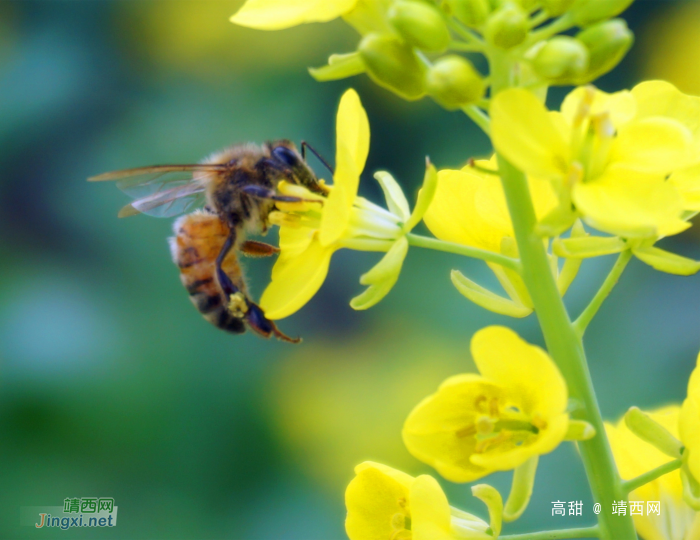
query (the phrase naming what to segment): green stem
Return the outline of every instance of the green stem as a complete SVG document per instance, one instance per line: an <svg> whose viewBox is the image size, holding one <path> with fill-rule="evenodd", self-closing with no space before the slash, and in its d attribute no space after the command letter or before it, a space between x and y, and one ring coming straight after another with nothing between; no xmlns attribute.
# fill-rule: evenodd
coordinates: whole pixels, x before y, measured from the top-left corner
<svg viewBox="0 0 700 540"><path fill-rule="evenodd" d="M682 466L682 459L679 458L668 462L643 474L623 483L623 488L627 494L628 493L668 473L678 469Z"/></svg>
<svg viewBox="0 0 700 540"><path fill-rule="evenodd" d="M549 531L543 531L530 533L510 535L500 536L498 540L554 540L565 539L588 538L599 538L599 530L597 526L591 526L593 527L581 528L577 528Z"/></svg>
<svg viewBox="0 0 700 540"><path fill-rule="evenodd" d="M536 219L525 175L500 156L498 161L507 202L514 229L522 266L522 276L530 294L544 335L548 350L560 368L568 386L570 396L583 404L582 408L572 413L573 418L589 422L596 429L596 436L589 440L578 442L595 503L600 503L604 509L610 509L614 500L621 500L626 496L612 456L580 338L570 321L550 268L548 259L542 239L535 233ZM601 538L608 540L637 540L631 516L614 516L606 511L599 515Z"/></svg>
<svg viewBox="0 0 700 540"><path fill-rule="evenodd" d="M485 134L490 135L490 120L487 114L475 105L468 105L461 108L461 110L479 126Z"/></svg>
<svg viewBox="0 0 700 540"><path fill-rule="evenodd" d="M579 337L582 337L588 325L598 311L604 301L611 292L632 256L632 251L628 249L620 253L613 267L595 296L573 324L575 330Z"/></svg>
<svg viewBox="0 0 700 540"><path fill-rule="evenodd" d="M626 495L612 455L588 367L582 342L571 322L556 284L542 238L536 232L537 221L526 176L498 154L499 170L514 231L522 268L521 275L531 297L544 336L548 351L559 367L567 383L570 397L583 405L570 414L573 419L587 421L597 431L595 436L578 444L594 501L601 504L605 511L598 515L600 536L604 540L637 540L631 516L613 516L610 510L614 501L623 500ZM492 97L511 86L514 61L501 51L491 47L487 52L492 80ZM567 24L564 16L542 31L551 31Z"/></svg>
<svg viewBox="0 0 700 540"><path fill-rule="evenodd" d="M482 249L444 241L424 236L408 233L406 237L410 245L440 251L462 255L483 260L488 262L492 262L516 271L520 269L519 262L515 259L497 253Z"/></svg>
<svg viewBox="0 0 700 540"><path fill-rule="evenodd" d="M450 49L465 52L482 52L484 49L483 45L478 43L469 43L458 41L452 41L449 46Z"/></svg>

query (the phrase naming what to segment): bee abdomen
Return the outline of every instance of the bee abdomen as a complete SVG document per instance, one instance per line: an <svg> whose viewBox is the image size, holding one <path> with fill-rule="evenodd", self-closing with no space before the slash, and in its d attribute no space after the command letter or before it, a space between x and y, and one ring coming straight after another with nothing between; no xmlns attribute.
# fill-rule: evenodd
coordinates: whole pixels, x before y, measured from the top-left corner
<svg viewBox="0 0 700 540"><path fill-rule="evenodd" d="M199 211L182 217L175 222L174 229L176 236L170 239L170 244L173 261L180 269L181 281L190 295L190 300L204 318L218 328L235 333L245 333L245 326L243 320L234 316L227 308L227 301L216 278L216 260L228 235L228 229L216 214ZM233 249L222 263L222 269L241 290L245 292L245 287L240 269Z"/></svg>

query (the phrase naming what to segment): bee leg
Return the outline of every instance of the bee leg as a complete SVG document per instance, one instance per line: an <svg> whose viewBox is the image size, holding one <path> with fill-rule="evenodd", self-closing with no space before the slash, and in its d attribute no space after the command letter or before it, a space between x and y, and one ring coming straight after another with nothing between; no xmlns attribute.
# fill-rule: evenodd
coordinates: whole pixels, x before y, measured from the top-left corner
<svg viewBox="0 0 700 540"><path fill-rule="evenodd" d="M236 238L236 232L234 227L231 227L231 231L220 252L216 260L216 272L219 283L226 299L228 299L239 291L239 287L234 284L229 276L223 271L222 266L224 260L229 252L235 244Z"/></svg>
<svg viewBox="0 0 700 540"><path fill-rule="evenodd" d="M263 242L248 240L243 243L240 247L240 251L245 255L251 257L265 257L274 255L279 253L280 249L276 247Z"/></svg>
<svg viewBox="0 0 700 540"><path fill-rule="evenodd" d="M262 336L267 338L273 335L280 340L291 343L299 343L302 338L291 338L280 331L273 322L266 318L261 308L256 304L249 301L248 310L245 316L245 320L252 330Z"/></svg>
<svg viewBox="0 0 700 540"><path fill-rule="evenodd" d="M261 199L266 199L278 202L298 203L300 202L317 203L323 206L323 201L315 199L305 199L300 197L280 195L271 189L256 185L249 185L242 188L241 190L250 196Z"/></svg>

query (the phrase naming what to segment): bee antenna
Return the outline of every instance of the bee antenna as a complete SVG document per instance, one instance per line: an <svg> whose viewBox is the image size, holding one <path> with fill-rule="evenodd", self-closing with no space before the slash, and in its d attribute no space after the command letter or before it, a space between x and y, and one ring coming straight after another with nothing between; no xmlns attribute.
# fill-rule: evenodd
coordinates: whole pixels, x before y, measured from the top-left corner
<svg viewBox="0 0 700 540"><path fill-rule="evenodd" d="M302 159L306 160L306 148L308 148L325 167L329 170L331 174L334 174L334 170L329 164L310 144L305 141L301 141L301 151Z"/></svg>

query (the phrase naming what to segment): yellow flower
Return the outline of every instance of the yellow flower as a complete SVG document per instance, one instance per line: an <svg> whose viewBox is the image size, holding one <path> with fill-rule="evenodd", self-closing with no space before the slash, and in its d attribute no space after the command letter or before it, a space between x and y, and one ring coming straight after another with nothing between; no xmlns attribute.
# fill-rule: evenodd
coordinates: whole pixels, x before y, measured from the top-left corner
<svg viewBox="0 0 700 540"><path fill-rule="evenodd" d="M424 217L424 222L432 233L439 239L503 254L509 256L517 256L513 229L500 179L497 175L484 171L497 169L496 160L494 155L490 160L480 160L475 162L476 167L466 166L460 170L442 170L438 172L437 190ZM523 282L516 272L509 271L496 264L488 263L512 300L497 298L498 306L491 306L475 297L460 287L461 283L472 283L456 270L451 277L457 288L472 300L493 311L518 317L525 316L532 312L532 304ZM534 178L529 181L530 189L538 218L545 216L557 206L557 198L549 181Z"/></svg>
<svg viewBox="0 0 700 540"><path fill-rule="evenodd" d="M481 330L474 335L471 345L472 356L481 374L462 374L447 379L440 387L437 393L426 398L411 412L404 425L403 437L408 450L417 458L434 467L443 477L455 482L469 482L496 471L514 469L532 457L550 452L564 439L569 425L566 383L554 363L542 349L527 343L511 330L504 327L493 326Z"/></svg>
<svg viewBox="0 0 700 540"><path fill-rule="evenodd" d="M253 28L267 30L277 30L292 27L303 23L320 22L326 22L336 18L348 12L354 8L359 0L248 0L231 19L233 23Z"/></svg>
<svg viewBox="0 0 700 540"><path fill-rule="evenodd" d="M327 198L311 193L303 187L282 182L278 189L281 193L321 201L323 205L312 203L277 203L280 212L271 213L270 220L280 226L280 255L272 271L272 281L262 295L261 306L269 319L279 319L294 313L309 301L321 286L327 274L332 253L344 247L369 251L389 251L387 263L373 275L365 276L364 284L376 284L383 277L391 283L388 287L381 283L364 298L363 308L379 300L395 282L406 252L402 217L357 196L360 175L363 170L369 149L369 123L357 93L350 88L341 99L337 116L337 144L334 183ZM392 187L399 191L398 185L391 178Z"/></svg>
<svg viewBox="0 0 700 540"><path fill-rule="evenodd" d="M644 540L694 540L700 537L700 516L684 502L680 471L676 470L664 475L653 481L631 492L629 496L630 501L641 501L643 505L643 515L633 515L636 529ZM629 480L664 464L672 459L650 444L641 440L630 431L623 418L615 425L606 423L606 430L620 474L625 480ZM678 437L680 408L674 405L666 407L647 413L652 419L663 426L674 436ZM646 506L647 501L660 501L660 515L648 514Z"/></svg>
<svg viewBox="0 0 700 540"><path fill-rule="evenodd" d="M685 447L684 456L689 470L696 482L700 482L700 354L698 357L698 365L694 370L689 380L687 396L683 403L680 414L680 438Z"/></svg>
<svg viewBox="0 0 700 540"><path fill-rule="evenodd" d="M700 124L700 102L681 93L670 84L657 81L641 83L632 90L609 94L588 87L575 89L565 99L560 112L549 112L533 94L523 89L506 90L495 97L491 106L493 143L497 151L528 175L552 180L559 194L562 206L568 208L571 201L586 222L603 231L629 238L654 238L678 233L690 226L683 218L683 199L677 188L666 180L668 175L700 161L700 140L697 136Z"/></svg>
<svg viewBox="0 0 700 540"><path fill-rule="evenodd" d="M243 6L230 18L231 22L239 25L262 30L280 30L306 23L319 22L328 22L341 16L362 35L375 31L390 31L385 15L391 0L247 0Z"/></svg>
<svg viewBox="0 0 700 540"><path fill-rule="evenodd" d="M473 515L451 508L443 491L435 479L425 474L415 478L395 469L378 463L364 462L355 468L356 477L349 484L345 495L347 511L346 531L350 540L448 540L456 538L475 539L492 539L496 537L486 533L489 525Z"/></svg>

